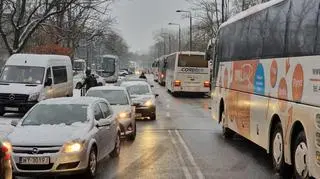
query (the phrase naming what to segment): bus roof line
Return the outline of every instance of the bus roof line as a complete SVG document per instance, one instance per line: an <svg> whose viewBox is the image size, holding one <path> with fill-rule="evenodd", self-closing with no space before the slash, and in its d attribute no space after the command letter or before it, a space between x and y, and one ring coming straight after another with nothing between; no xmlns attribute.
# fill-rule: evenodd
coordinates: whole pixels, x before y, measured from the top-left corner
<svg viewBox="0 0 320 179"><path fill-rule="evenodd" d="M233 16L228 20L221 25L220 28L224 27L239 20L243 19L251 15L261 11L270 7L277 4L282 2L286 0L272 0L265 3L259 4L252 7Z"/></svg>

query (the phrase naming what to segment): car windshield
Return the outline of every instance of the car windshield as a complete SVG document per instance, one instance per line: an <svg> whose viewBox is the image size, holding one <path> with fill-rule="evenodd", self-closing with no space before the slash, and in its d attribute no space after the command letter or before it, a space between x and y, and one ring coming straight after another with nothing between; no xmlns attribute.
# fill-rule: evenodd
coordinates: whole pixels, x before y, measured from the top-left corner
<svg viewBox="0 0 320 179"><path fill-rule="evenodd" d="M79 104L40 104L33 108L30 112L25 118L22 123L22 125L27 126L48 125L56 125L63 124L70 125L74 123L80 122L82 123L87 121L87 110L88 106L87 105Z"/></svg>
<svg viewBox="0 0 320 179"><path fill-rule="evenodd" d="M98 97L106 99L111 105L128 105L129 103L128 98L126 94L123 90L89 90L86 96Z"/></svg>
<svg viewBox="0 0 320 179"><path fill-rule="evenodd" d="M14 83L18 83L37 84L42 84L42 80L43 82L45 68L43 67L20 66L5 66L5 67L1 74L0 80L1 82Z"/></svg>
<svg viewBox="0 0 320 179"><path fill-rule="evenodd" d="M139 95L150 94L150 91L148 85L140 84L135 84L137 85L133 85L127 86L127 89L130 95Z"/></svg>

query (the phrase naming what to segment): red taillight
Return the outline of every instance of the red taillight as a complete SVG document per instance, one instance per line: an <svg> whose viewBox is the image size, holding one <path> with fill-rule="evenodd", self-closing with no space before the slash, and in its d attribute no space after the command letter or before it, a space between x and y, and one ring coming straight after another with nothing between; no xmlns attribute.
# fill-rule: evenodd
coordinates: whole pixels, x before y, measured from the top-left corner
<svg viewBox="0 0 320 179"><path fill-rule="evenodd" d="M205 81L204 83L204 87L210 87L210 82L209 81Z"/></svg>
<svg viewBox="0 0 320 179"><path fill-rule="evenodd" d="M4 153L8 152L8 148L4 146L2 146L1 149L2 152Z"/></svg>
<svg viewBox="0 0 320 179"><path fill-rule="evenodd" d="M1 152L4 153L4 158L2 159L6 160L9 160L10 158L10 154L8 148L4 146L1 147Z"/></svg>
<svg viewBox="0 0 320 179"><path fill-rule="evenodd" d="M177 87L181 86L181 81L177 80L174 81L174 86Z"/></svg>
<svg viewBox="0 0 320 179"><path fill-rule="evenodd" d="M10 160L10 154L8 153L6 153L4 157L4 160Z"/></svg>

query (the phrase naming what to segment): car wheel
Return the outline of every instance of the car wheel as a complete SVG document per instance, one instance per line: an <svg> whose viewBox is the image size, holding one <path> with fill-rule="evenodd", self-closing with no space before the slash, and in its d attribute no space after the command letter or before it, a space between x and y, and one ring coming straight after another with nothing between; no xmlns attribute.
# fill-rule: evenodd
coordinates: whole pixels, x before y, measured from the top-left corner
<svg viewBox="0 0 320 179"><path fill-rule="evenodd" d="M104 85L100 82L99 84L98 82L98 86L102 86Z"/></svg>
<svg viewBox="0 0 320 179"><path fill-rule="evenodd" d="M128 137L128 138L130 141L134 141L136 137L136 122L134 125L133 131Z"/></svg>
<svg viewBox="0 0 320 179"><path fill-rule="evenodd" d="M87 166L86 175L87 177L85 178L94 178L97 172L97 153L95 149L96 148L92 148L89 155L88 168Z"/></svg>
<svg viewBox="0 0 320 179"><path fill-rule="evenodd" d="M75 88L78 89L80 89L82 85L81 83L77 83Z"/></svg>
<svg viewBox="0 0 320 179"><path fill-rule="evenodd" d="M235 134L235 132L227 127L226 126L227 122L226 124L226 118L224 110L221 115L222 125L222 133L224 137L224 138L228 139L232 139Z"/></svg>
<svg viewBox="0 0 320 179"><path fill-rule="evenodd" d="M308 157L308 148L305 133L304 131L301 131L298 135L295 141L294 146L293 156L294 170L294 179L305 179L309 178L309 171L307 163Z"/></svg>
<svg viewBox="0 0 320 179"><path fill-rule="evenodd" d="M115 145L114 149L113 150L110 154L110 157L114 158L118 157L120 153L120 147L121 149L120 145L121 147L120 142L120 134L118 133L116 138Z"/></svg>
<svg viewBox="0 0 320 179"><path fill-rule="evenodd" d="M281 176L284 172L285 167L284 156L284 145L283 132L281 123L277 123L274 128L273 130L271 144L271 152L273 168L275 171L276 172L281 174Z"/></svg>

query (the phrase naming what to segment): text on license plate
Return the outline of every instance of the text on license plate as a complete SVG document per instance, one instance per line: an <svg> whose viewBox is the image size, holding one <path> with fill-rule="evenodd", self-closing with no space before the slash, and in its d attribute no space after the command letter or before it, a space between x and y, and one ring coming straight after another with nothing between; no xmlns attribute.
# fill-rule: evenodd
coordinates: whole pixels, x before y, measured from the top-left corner
<svg viewBox="0 0 320 179"><path fill-rule="evenodd" d="M20 160L20 164L35 165L45 165L50 163L50 158L48 157L21 157Z"/></svg>

